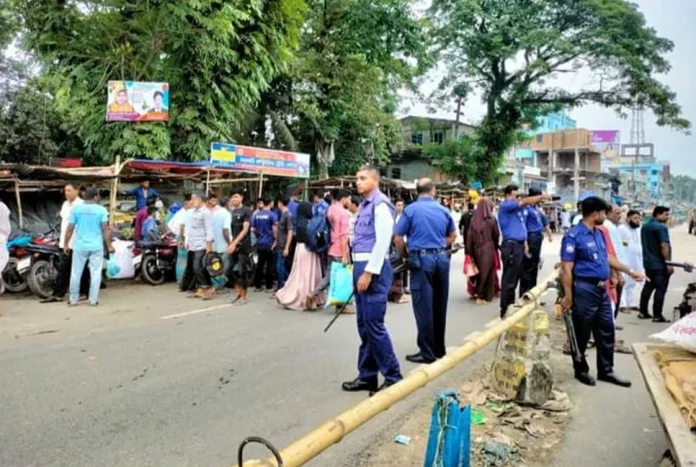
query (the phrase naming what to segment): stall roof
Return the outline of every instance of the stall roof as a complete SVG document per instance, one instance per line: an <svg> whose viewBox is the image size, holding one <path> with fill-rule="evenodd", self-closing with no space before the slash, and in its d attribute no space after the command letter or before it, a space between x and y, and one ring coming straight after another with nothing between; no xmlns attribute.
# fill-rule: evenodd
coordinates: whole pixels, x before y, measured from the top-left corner
<svg viewBox="0 0 696 467"><path fill-rule="evenodd" d="M197 162L153 161L154 160L133 159L125 162L119 176L125 179L134 179L151 177L175 179L205 179L210 172L210 179L231 178L253 174L250 172L244 172L219 167L212 165L207 161Z"/></svg>
<svg viewBox="0 0 696 467"><path fill-rule="evenodd" d="M102 179L106 180L114 177L113 166L93 167L80 167L70 168L16 164L0 164L0 180L5 180L9 179L22 181L27 180L57 180L61 181L68 180L87 180Z"/></svg>

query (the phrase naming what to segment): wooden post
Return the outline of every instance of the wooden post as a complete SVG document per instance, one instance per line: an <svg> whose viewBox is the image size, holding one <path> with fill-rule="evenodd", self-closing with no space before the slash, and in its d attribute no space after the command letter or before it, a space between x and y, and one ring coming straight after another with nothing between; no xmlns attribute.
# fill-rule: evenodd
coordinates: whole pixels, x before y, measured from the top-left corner
<svg viewBox="0 0 696 467"><path fill-rule="evenodd" d="M109 214L109 226L112 227L115 225L115 218L117 198L117 194L119 182L120 170L121 169L120 162L120 155L116 155L113 172L113 177L110 184L110 191Z"/></svg>
<svg viewBox="0 0 696 467"><path fill-rule="evenodd" d="M259 173L259 181L258 198L261 198L262 196L263 184L263 173L262 169Z"/></svg>
<svg viewBox="0 0 696 467"><path fill-rule="evenodd" d="M207 197L210 189L210 167L208 167L207 170L206 186L205 193Z"/></svg>
<svg viewBox="0 0 696 467"><path fill-rule="evenodd" d="M19 180L15 179L15 191L16 199L18 214L18 221L20 229L24 228L23 219L23 213L21 200L20 191Z"/></svg>

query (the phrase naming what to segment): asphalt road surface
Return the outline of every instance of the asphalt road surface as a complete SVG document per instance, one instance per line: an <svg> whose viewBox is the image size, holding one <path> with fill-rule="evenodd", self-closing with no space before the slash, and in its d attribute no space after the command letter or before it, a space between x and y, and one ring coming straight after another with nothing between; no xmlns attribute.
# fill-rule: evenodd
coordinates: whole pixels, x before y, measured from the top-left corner
<svg viewBox="0 0 696 467"><path fill-rule="evenodd" d="M221 296L208 303L186 298L171 284L155 287L129 283L112 283L102 293L100 306L69 308L63 304L41 305L32 299L3 296L0 301L0 385L4 394L0 401L0 466L223 466L236 463L236 448L244 437L259 434L281 448L367 397L363 394L343 393L340 382L355 377L358 340L353 316L342 316L327 334L322 333L332 312L305 313L281 309L265 294L252 294L248 307L228 306L229 296ZM347 466L417 403L450 386L474 364L491 355L488 348L466 363L359 429L311 463L316 466ZM462 268L463 256L459 252L452 265L448 323L448 346L460 345L464 337L497 316L497 304L479 308L467 299ZM389 305L387 323L405 374L415 367L403 359L406 354L415 351L416 330L411 305ZM548 273L560 244L560 239L546 246L546 266L542 277ZM262 448L249 448L247 458L266 457Z"/></svg>

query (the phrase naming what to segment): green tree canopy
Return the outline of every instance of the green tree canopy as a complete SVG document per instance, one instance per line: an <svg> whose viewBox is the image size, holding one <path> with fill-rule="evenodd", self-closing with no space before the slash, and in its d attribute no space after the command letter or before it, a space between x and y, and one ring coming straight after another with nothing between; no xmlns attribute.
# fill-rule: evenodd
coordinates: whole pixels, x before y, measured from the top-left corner
<svg viewBox="0 0 696 467"><path fill-rule="evenodd" d="M271 80L281 72L297 46L305 7L302 0L233 1L215 0L182 1L178 0L109 0L73 2L41 0L14 0L14 9L24 29L25 46L41 60L50 91L60 112L65 116L65 125L81 138L88 154L103 162L110 162L116 154L159 159L199 160L208 158L210 143L214 141L230 141L243 116L254 107ZM108 80L164 81L170 85L170 123L105 123L106 85Z"/></svg>
<svg viewBox="0 0 696 467"><path fill-rule="evenodd" d="M672 50L673 44L647 25L643 15L632 2L621 0L433 0L429 16L433 24L432 33L440 59L446 69L446 74L439 87L439 93L450 95L455 86L467 83L482 93L487 112L478 133L478 142L487 154L478 170L483 182L490 181L501 161L504 152L515 139L515 133L523 123L531 122L535 117L561 105L571 107L594 103L620 110L638 105L651 110L656 115L658 124L688 130L691 123L683 118L674 93L656 77L671 70L665 55ZM575 91L556 85L555 79L564 74L578 72L581 68L594 74L595 82Z"/></svg>

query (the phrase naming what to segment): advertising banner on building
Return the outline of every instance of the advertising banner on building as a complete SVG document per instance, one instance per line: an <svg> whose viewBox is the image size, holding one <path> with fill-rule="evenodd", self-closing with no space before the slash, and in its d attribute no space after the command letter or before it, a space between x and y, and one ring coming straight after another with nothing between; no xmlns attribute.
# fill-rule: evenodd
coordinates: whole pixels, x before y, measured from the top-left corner
<svg viewBox="0 0 696 467"><path fill-rule="evenodd" d="M247 172L257 173L261 172L265 175L280 176L300 178L309 178L310 172L310 154L299 153L243 146L233 144L217 143L211 143L211 162L214 166Z"/></svg>
<svg viewBox="0 0 696 467"><path fill-rule="evenodd" d="M592 148L601 154L603 159L614 159L619 157L621 144L620 131L616 130L594 130L591 132L592 136Z"/></svg>
<svg viewBox="0 0 696 467"><path fill-rule="evenodd" d="M169 88L167 83L156 82L108 81L108 98L106 116L106 122L127 121L169 121Z"/></svg>

